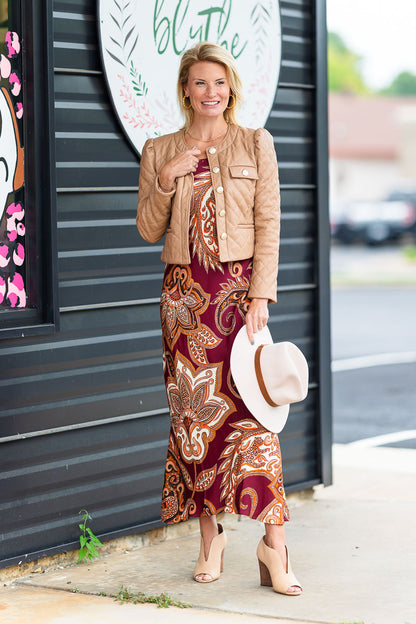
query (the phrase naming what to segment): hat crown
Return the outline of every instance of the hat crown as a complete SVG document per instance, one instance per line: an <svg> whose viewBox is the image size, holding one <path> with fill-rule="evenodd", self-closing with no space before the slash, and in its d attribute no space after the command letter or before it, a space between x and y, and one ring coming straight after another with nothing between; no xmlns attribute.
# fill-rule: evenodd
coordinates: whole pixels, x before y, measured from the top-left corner
<svg viewBox="0 0 416 624"><path fill-rule="evenodd" d="M262 348L260 356L260 366L264 384L271 399L277 405L284 405L301 401L306 397L308 388L308 369L306 361L301 351L293 343L287 342L282 342L266 345Z"/></svg>
<svg viewBox="0 0 416 624"><path fill-rule="evenodd" d="M305 358L300 350L293 344L289 342L273 343L273 339L267 326L254 334L254 345L248 340L247 329L244 325L236 335L231 352L230 361L232 377L240 395L246 406L260 424L271 432L278 433L282 430L287 420L290 404L302 400L306 397L308 386L308 366Z"/></svg>

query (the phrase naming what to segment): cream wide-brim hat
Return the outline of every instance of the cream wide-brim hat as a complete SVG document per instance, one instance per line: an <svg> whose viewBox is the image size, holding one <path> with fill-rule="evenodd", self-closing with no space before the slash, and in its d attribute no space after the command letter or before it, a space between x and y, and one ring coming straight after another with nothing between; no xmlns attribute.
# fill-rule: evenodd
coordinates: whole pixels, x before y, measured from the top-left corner
<svg viewBox="0 0 416 624"><path fill-rule="evenodd" d="M260 424L273 433L281 432L286 423L288 417L290 404L302 400L306 397L308 388L308 366L305 358L301 351L293 343L287 342L273 343L273 339L267 326L254 334L254 346L249 342L245 325L237 333L232 348L230 358L231 373L240 396L248 409Z"/></svg>

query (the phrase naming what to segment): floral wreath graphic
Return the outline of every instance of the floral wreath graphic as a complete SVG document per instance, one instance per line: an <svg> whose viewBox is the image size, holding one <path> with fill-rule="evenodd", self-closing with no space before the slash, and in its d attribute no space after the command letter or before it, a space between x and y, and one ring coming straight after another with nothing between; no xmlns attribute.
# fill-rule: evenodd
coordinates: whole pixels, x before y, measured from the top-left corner
<svg viewBox="0 0 416 624"><path fill-rule="evenodd" d="M99 18L102 61L105 75L115 110L123 129L134 149L140 153L146 139L177 130L183 123L175 96L176 90L163 85L167 77L173 85L173 72L166 69L167 39L173 36L174 27L181 28L186 21L187 14L193 7L199 14L229 9L226 16L228 26L244 12L249 34L250 58L254 64L248 77L243 77L246 110L242 110L242 124L249 127L258 127L264 125L273 102L279 74L281 53L280 38L280 16L278 0L248 1L246 11L241 11L241 5L235 0L217 0L218 8L208 6L216 2L206 3L208 7L201 7L201 0L177 0L167 3L154 0L143 6L136 0L99 0ZM189 47L203 39L206 31L195 27L183 48ZM156 61L159 66L153 66L149 51L152 46L156 48L156 36L163 31L163 37L157 49ZM170 9L173 13L176 6L175 20L168 29L168 17L161 11ZM145 33L152 29L150 18L153 22L154 41L144 42ZM241 70L247 65L246 60L241 60ZM181 49L175 51L178 64ZM143 13L148 12L148 21ZM235 34L231 48L235 45ZM156 27L154 21L160 19ZM217 42L223 44L222 38Z"/></svg>

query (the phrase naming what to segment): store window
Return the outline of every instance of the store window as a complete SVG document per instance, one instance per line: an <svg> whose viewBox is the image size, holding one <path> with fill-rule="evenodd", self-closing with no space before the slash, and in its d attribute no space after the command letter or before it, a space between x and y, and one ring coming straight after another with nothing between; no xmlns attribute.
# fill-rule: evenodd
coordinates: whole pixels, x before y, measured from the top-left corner
<svg viewBox="0 0 416 624"><path fill-rule="evenodd" d="M21 34L11 28L8 0L0 0L0 162L0 308L26 308L30 303L27 290L26 267L26 240L24 186L24 152L22 144L24 112L23 107L21 49Z"/></svg>
<svg viewBox="0 0 416 624"><path fill-rule="evenodd" d="M54 163L53 93L53 0L38 2L31 0L0 0L0 338L26 335L55 331L57 318L56 233Z"/></svg>

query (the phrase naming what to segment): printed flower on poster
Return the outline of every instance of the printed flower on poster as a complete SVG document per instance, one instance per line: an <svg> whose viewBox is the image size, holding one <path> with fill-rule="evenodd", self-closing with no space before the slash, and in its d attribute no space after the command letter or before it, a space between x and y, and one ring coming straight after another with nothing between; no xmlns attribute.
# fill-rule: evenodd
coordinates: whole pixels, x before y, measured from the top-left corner
<svg viewBox="0 0 416 624"><path fill-rule="evenodd" d="M0 303L3 303L6 292L6 285L5 281L1 275L0 278Z"/></svg>
<svg viewBox="0 0 416 624"><path fill-rule="evenodd" d="M7 230L6 232L8 240L12 242L16 240L18 235L22 237L25 233L25 227L23 223L25 212L20 203L13 203L8 206L6 211L7 221Z"/></svg>
<svg viewBox="0 0 416 624"><path fill-rule="evenodd" d="M9 78L9 77L11 73L11 64L8 58L1 54L0 57L0 76L5 79Z"/></svg>
<svg viewBox="0 0 416 624"><path fill-rule="evenodd" d="M20 143L20 140L14 107L9 92L5 87L0 87L0 153L2 157L0 164L0 220L6 210L9 194L20 189L24 181L24 166L23 149Z"/></svg>
<svg viewBox="0 0 416 624"><path fill-rule="evenodd" d="M12 193L16 193L24 184L24 152L21 144L18 121L23 115L23 107L22 102L16 102L14 98L21 97L22 85L17 73L12 70L16 61L15 57L20 53L21 49L18 33L8 31L5 38L7 56L0 55L0 77L9 81L10 90L3 85L0 89L0 153L2 157L0 165L0 217L2 221L2 240L0 246L0 303L11 308L22 308L27 306L27 296L25 286L25 251L24 244L25 226L24 221L25 211L20 202L8 203L13 198Z"/></svg>
<svg viewBox="0 0 416 624"><path fill-rule="evenodd" d="M20 94L21 88L21 84L20 80L15 72L14 72L12 73L11 73L9 78L9 82L11 86L11 94L15 96L16 97Z"/></svg>
<svg viewBox="0 0 416 624"><path fill-rule="evenodd" d="M124 119L135 128L148 129L152 128L156 130L162 126L160 124L156 119L149 111L145 102L138 100L130 85L126 81L123 75L119 74L117 78L121 81L121 86L119 96L126 105L129 110L124 113L123 118Z"/></svg>
<svg viewBox="0 0 416 624"><path fill-rule="evenodd" d="M15 55L20 54L20 44L19 35L15 32L9 31L6 35L5 40L8 50L8 57L11 58Z"/></svg>
<svg viewBox="0 0 416 624"><path fill-rule="evenodd" d="M10 250L8 245L4 244L0 244L0 268L4 268L5 267L9 264L10 260Z"/></svg>
<svg viewBox="0 0 416 624"><path fill-rule="evenodd" d="M26 295L24 283L23 278L19 273L15 273L13 277L8 279L8 285L7 298L9 303L11 307L25 307L26 303Z"/></svg>
<svg viewBox="0 0 416 624"><path fill-rule="evenodd" d="M221 426L229 414L235 412L235 407L232 401L224 394L219 391L222 376L222 363L194 368L190 361L178 353L175 359L176 378L169 377L167 384L167 393L171 414L172 426L181 454L185 461L189 462L193 461L200 462L204 459L208 450L208 443L214 439L216 430Z"/></svg>

